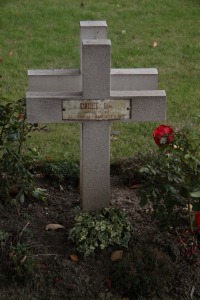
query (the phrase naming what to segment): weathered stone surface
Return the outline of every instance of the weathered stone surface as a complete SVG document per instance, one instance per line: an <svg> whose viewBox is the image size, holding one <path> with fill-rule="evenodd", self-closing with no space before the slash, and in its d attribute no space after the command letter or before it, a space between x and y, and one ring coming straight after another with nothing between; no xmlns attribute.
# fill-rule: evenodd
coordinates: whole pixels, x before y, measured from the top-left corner
<svg viewBox="0 0 200 300"><path fill-rule="evenodd" d="M80 183L81 203L83 210L94 210L109 206L110 196L110 122L103 121L89 122L82 122L81 133L81 152L80 165L81 179ZM108 40L86 40L84 39L82 43L82 68L81 66L82 75L83 99L109 99L110 95L110 82L111 42Z"/></svg>
<svg viewBox="0 0 200 300"><path fill-rule="evenodd" d="M158 73L157 69L151 68L139 68L135 69L111 69L111 91L126 91L145 90L156 90L158 87Z"/></svg>
<svg viewBox="0 0 200 300"><path fill-rule="evenodd" d="M84 39L107 39L107 25L106 21L81 21L80 24L80 39L81 41Z"/></svg>
<svg viewBox="0 0 200 300"><path fill-rule="evenodd" d="M83 99L108 99L110 96L110 65L111 59L110 55L111 51L111 44L110 40L83 40L82 45L82 77Z"/></svg>
<svg viewBox="0 0 200 300"><path fill-rule="evenodd" d="M84 122L82 125L81 148L81 164L80 162L81 170L80 190L81 196L81 205L84 210L93 210L100 209L109 205L110 195L110 145L109 141L110 137L110 122L102 121L93 121L92 124L89 122Z"/></svg>
<svg viewBox="0 0 200 300"><path fill-rule="evenodd" d="M81 93L82 89L81 77L80 70L78 69L65 69L61 70L29 70L28 73L28 91L31 92L64 92L69 94L72 93L77 92Z"/></svg>
<svg viewBox="0 0 200 300"><path fill-rule="evenodd" d="M59 70L28 70L28 92L61 92L69 94L72 93L82 93L82 76L79 69L63 69ZM156 90L158 87L158 71L155 69L142 68L140 69L112 69L110 74L111 78L111 91L123 91L146 90Z"/></svg>
<svg viewBox="0 0 200 300"><path fill-rule="evenodd" d="M122 97L125 99L131 99L131 114L130 119L133 121L158 121L165 120L166 118L166 95L165 91L161 90L153 90L147 91L143 90L145 91L137 91L111 92L111 99L121 99Z"/></svg>

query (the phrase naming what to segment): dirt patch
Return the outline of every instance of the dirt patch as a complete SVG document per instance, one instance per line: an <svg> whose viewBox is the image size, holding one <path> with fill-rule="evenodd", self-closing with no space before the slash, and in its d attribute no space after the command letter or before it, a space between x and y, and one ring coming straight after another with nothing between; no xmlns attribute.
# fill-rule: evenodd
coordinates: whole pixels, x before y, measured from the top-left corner
<svg viewBox="0 0 200 300"><path fill-rule="evenodd" d="M45 203L31 200L27 200L24 206L17 212L16 208L2 206L0 214L0 230L10 234L1 244L1 256L0 287L1 299L106 299L121 299L125 297L136 299L141 295L145 299L166 299L170 297L174 299L186 299L194 297L200 297L200 261L197 253L194 260L188 260L184 255L184 250L173 229L169 229L162 231L158 230L156 222L147 208L141 209L138 198L133 190L123 185L119 177L113 176L111 180L111 205L119 208L127 214L133 226L133 233L128 251L124 250L124 258L117 267L119 271L119 277L115 271L116 263L111 262L110 256L115 248L111 247L102 252L91 255L85 258L77 252L74 244L68 240L68 233L74 224L74 217L80 209L78 188L67 185L60 187L53 187L51 182L38 180L38 186L48 189L48 199ZM34 276L21 277L23 282L12 281L12 275L6 276L10 267L9 262L16 253L11 251L7 252L8 246L16 246L18 243L28 245L28 253L25 255L34 259ZM57 223L63 225L64 229L53 231L45 230L46 224ZM78 263L70 259L70 254L78 254ZM127 277L136 283L129 282L128 289L125 280L131 269L131 276Z"/></svg>

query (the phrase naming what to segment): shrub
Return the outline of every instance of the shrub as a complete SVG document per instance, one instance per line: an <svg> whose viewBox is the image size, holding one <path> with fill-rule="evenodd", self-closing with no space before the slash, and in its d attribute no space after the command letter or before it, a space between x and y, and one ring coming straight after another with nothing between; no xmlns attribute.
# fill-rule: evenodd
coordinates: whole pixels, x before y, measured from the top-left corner
<svg viewBox="0 0 200 300"><path fill-rule="evenodd" d="M141 190L142 199L141 204L144 205L149 201L152 203L154 211L156 212L158 217L166 221L168 217L171 223L173 216L173 212L178 208L193 207L194 211L200 210L200 205L198 196L198 192L200 189L200 161L198 151L200 145L190 138L189 131L184 128L176 133L175 131L173 140L166 144L160 144L159 153L149 162L144 165L139 171L143 178L144 185L143 183ZM192 222L191 209L188 209L189 223L190 227L192 227ZM176 219L175 214L174 217Z"/></svg>
<svg viewBox="0 0 200 300"><path fill-rule="evenodd" d="M138 193L141 199L141 205L143 206L150 203L154 212L154 213L163 225L177 225L178 218L176 213L181 210L184 209L189 218L188 217L190 228L194 218L194 214L187 208L191 206L194 212L200 210L200 191L200 164L199 141L198 137L192 136L191 130L184 128L175 132L168 126L160 125L154 132L154 138L156 143L159 147L159 151L138 155L124 163L122 166L123 177L132 185L139 183Z"/></svg>
<svg viewBox="0 0 200 300"><path fill-rule="evenodd" d="M65 161L61 161L59 162L48 162L44 165L43 172L56 183L59 184L63 183L66 180L70 180L70 182L75 183L77 183L79 178L79 167L77 163Z"/></svg>
<svg viewBox="0 0 200 300"><path fill-rule="evenodd" d="M128 247L128 244L130 237L131 226L127 216L115 208L106 208L99 211L91 212L80 212L75 218L76 222L74 228L71 229L69 235L69 239L73 240L76 243L78 251L84 253L85 256L87 256L96 250L103 250L108 246L117 245L125 247Z"/></svg>
<svg viewBox="0 0 200 300"><path fill-rule="evenodd" d="M5 104L0 104L0 199L4 202L9 199L14 203L19 204L23 204L26 195L33 195L33 190L37 194L37 189L34 188L34 182L32 174L31 174L27 165L28 162L32 161L35 156L36 152L30 150L27 155L25 154L24 147L24 143L29 133L35 125L31 125L27 124L26 120L25 103L25 99L21 99L16 102Z"/></svg>

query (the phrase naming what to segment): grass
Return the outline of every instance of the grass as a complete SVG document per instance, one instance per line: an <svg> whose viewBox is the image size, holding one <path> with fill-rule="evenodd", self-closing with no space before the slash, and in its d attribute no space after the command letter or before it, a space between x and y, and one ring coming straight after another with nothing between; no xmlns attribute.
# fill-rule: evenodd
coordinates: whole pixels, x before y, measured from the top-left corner
<svg viewBox="0 0 200 300"><path fill-rule="evenodd" d="M9 102L25 96L27 85L27 69L75 68L79 68L79 20L106 20L108 24L108 35L112 42L112 66L116 68L149 67L156 67L159 71L159 88L166 90L168 99L167 110L167 123L174 127L186 125L192 126L195 130L199 130L199 119L195 118L200 111L200 90L199 86L200 70L200 4L198 0L162 0L158 2L147 0L134 1L130 0L100 0L96 1L90 0L81 1L73 0L22 0L14 1L0 0L0 85L1 93ZM49 126L49 132L35 132L29 142L29 146L39 149L43 157L52 157L56 159L64 158L68 160L79 160L79 124L55 125ZM130 156L139 151L145 152L156 147L152 140L152 131L158 123L115 123L111 128L120 132L116 139L111 142L111 158L113 162ZM158 42L156 47L152 46L154 41Z"/></svg>

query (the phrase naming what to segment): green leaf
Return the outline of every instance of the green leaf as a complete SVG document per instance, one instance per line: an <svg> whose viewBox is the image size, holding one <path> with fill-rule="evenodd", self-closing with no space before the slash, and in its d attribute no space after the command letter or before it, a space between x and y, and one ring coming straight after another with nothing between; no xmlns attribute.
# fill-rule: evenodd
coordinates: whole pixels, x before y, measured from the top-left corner
<svg viewBox="0 0 200 300"><path fill-rule="evenodd" d="M191 195L191 197L196 198L200 198L200 191L195 191L197 192L193 192L189 195Z"/></svg>
<svg viewBox="0 0 200 300"><path fill-rule="evenodd" d="M25 200L25 198L24 193L22 193L19 200L21 205L23 205Z"/></svg>
<svg viewBox="0 0 200 300"><path fill-rule="evenodd" d="M131 237L130 232L126 232L123 238L124 239L122 239L120 244L125 247L128 248L128 243L130 239L130 235Z"/></svg>
<svg viewBox="0 0 200 300"><path fill-rule="evenodd" d="M148 173L149 171L150 170L146 167L143 167L139 169L139 172L144 173Z"/></svg>

